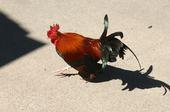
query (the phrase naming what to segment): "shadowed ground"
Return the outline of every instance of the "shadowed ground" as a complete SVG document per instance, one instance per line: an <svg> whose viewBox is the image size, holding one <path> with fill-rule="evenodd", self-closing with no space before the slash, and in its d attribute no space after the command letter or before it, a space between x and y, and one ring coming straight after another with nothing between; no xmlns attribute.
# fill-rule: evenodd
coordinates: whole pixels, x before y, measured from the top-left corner
<svg viewBox="0 0 170 112"><path fill-rule="evenodd" d="M170 86L164 82L156 79L148 74L150 74L152 72L153 68L152 64L145 73L142 73L142 69L141 71L135 70L137 71L126 70L124 69L111 66L108 65L101 73L97 74L97 77L95 79L91 80L86 80L87 79L80 75L80 76L87 81L95 83L99 83L108 81L113 80L117 80L117 79L122 81L122 85L125 86L122 90L126 90L128 89L130 91L134 90L136 88L141 89L145 89L158 88L163 87L165 91L164 91L163 95L165 95L167 92L168 89L170 92ZM62 77L68 76L68 77L76 75L79 75L77 74L62 74L58 76L64 76Z"/></svg>
<svg viewBox="0 0 170 112"><path fill-rule="evenodd" d="M0 12L0 67L9 63L21 57L21 56L25 55L30 52L31 52L36 49L46 44L41 42L40 42L36 40L32 39L27 36L30 33L24 29L19 25L15 22L6 16L4 13Z"/></svg>
<svg viewBox="0 0 170 112"><path fill-rule="evenodd" d="M148 89L158 87L163 87L165 90L164 94L168 93L167 92L167 89L170 90L170 86L164 82L156 79L153 77L149 75L152 72L153 68L151 65L148 70L144 73L143 73L140 71L135 71L127 70L115 67L109 66L107 66L107 67L103 74L99 74L96 80L92 81L97 83L100 82L107 81L115 79L116 80L118 79L122 81L122 85L126 85L125 86L122 90L130 89L128 90L131 91L135 89L135 88L144 89Z"/></svg>

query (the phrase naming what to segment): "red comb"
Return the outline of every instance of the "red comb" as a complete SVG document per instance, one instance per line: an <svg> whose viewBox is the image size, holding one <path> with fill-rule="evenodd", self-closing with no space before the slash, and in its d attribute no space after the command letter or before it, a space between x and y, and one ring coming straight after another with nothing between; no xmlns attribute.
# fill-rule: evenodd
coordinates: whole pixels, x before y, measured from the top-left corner
<svg viewBox="0 0 170 112"><path fill-rule="evenodd" d="M47 36L50 38L51 38L56 35L56 31L57 33L59 29L59 25L57 24L53 24L53 26L50 26L50 30L47 32Z"/></svg>
<svg viewBox="0 0 170 112"><path fill-rule="evenodd" d="M57 24L53 24L53 26L50 26L50 30L54 31L58 31L59 29L59 25Z"/></svg>

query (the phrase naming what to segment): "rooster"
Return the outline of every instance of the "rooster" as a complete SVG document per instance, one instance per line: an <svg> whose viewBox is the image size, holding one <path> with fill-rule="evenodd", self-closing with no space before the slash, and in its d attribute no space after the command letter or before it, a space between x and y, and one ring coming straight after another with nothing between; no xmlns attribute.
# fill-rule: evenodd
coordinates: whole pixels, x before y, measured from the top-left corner
<svg viewBox="0 0 170 112"><path fill-rule="evenodd" d="M78 75L79 73L84 79L88 80L92 80L96 78L96 75L104 69L106 68L107 62L115 62L117 57L119 56L120 58L124 59L125 51L127 49L129 49L133 54L137 60L141 70L141 66L139 61L137 57L131 49L126 45L119 40L120 39L115 38L115 36L119 36L123 39L123 33L121 32L116 32L111 34L107 36L108 24L109 23L107 14L106 16L105 14L104 21L104 30L100 38L98 39L92 39L76 33L62 33L59 31L59 27L60 28L58 24L54 24L53 26L50 26L50 30L46 32L48 37L55 46L56 52L63 58L65 62L78 71ZM99 59L100 60L102 61L102 65L98 64ZM66 74L61 74L66 76L68 75Z"/></svg>

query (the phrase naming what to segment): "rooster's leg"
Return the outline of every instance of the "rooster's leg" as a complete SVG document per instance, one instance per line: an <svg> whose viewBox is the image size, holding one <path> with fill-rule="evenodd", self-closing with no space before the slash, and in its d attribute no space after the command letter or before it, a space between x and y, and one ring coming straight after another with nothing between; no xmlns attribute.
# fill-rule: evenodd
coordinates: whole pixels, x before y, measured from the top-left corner
<svg viewBox="0 0 170 112"><path fill-rule="evenodd" d="M61 69L57 69L59 70L55 71L55 73L60 74L69 69L70 68L72 67L68 66Z"/></svg>
<svg viewBox="0 0 170 112"><path fill-rule="evenodd" d="M61 73L55 76L67 77L78 75L79 74L71 74L65 73Z"/></svg>
<svg viewBox="0 0 170 112"><path fill-rule="evenodd" d="M73 75L77 75L79 74L75 74L71 73L72 74L68 73L62 73L65 71L71 68L70 66L66 67L65 67L61 69L59 69L54 73L58 73L57 74L56 76L66 77L75 76Z"/></svg>
<svg viewBox="0 0 170 112"><path fill-rule="evenodd" d="M92 81L96 79L96 74L92 73L91 75L90 73L89 80Z"/></svg>

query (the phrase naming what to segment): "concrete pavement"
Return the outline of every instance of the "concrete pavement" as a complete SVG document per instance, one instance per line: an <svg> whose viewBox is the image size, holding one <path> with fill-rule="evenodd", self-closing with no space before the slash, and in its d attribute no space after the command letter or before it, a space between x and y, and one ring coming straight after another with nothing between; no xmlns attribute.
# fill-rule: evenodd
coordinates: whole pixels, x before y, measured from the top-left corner
<svg viewBox="0 0 170 112"><path fill-rule="evenodd" d="M0 67L0 112L126 112L146 112L150 111L155 112L169 112L170 108L170 96L169 89L165 96L161 95L165 92L163 88L158 86L164 83L170 84L170 62L169 64L170 56L170 0L165 0L161 1L157 0L137 0L139 1L129 0L124 1L116 0L111 0L107 1L99 0L88 0L84 1L72 0L29 0L25 1L21 0L0 0L0 12L6 19L9 24L14 23L9 29L14 29L19 28L22 34L17 36L17 38L28 38L24 40L32 40L29 47L34 45L33 49L24 52L23 55L17 56L11 61ZM125 37L122 41L124 42L132 48L139 58L144 68L143 74L145 73L151 64L153 67L153 71L148 75L155 77L155 79L151 79L140 77L140 73L133 72L138 69L137 62L131 53L127 52L124 60L119 60L115 63L111 64L114 68L111 68L113 72L112 79L95 83L87 83L78 76L67 77L65 78L56 77L55 71L60 68L67 66L67 64L56 54L54 47L47 38L46 33L49 28L49 25L56 23L60 24L61 31L66 32L76 32L88 37L97 38L99 37L103 29L103 18L105 14L108 14L110 23L109 26L109 33L117 31L122 31ZM6 38L5 34L1 35L1 41ZM69 73L75 73L76 71L70 68ZM16 53L14 51L8 54L12 56ZM39 47L36 43L42 43ZM23 43L15 41L14 43ZM152 29L148 27L152 25ZM125 81L125 85L121 84ZM131 92L127 90L131 88ZM124 90L121 90L126 87L128 87Z"/></svg>

